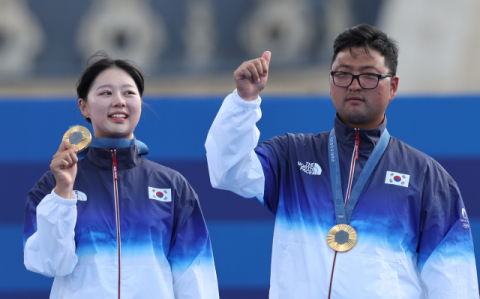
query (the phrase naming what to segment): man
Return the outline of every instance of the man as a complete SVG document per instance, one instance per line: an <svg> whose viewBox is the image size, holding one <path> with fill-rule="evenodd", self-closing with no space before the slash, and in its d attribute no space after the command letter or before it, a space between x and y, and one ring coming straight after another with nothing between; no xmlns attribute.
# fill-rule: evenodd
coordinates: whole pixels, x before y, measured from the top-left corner
<svg viewBox="0 0 480 299"><path fill-rule="evenodd" d="M261 117L259 94L266 85L271 54L267 50L262 57L243 63L234 73L237 89L226 98L208 134L206 145L211 182L214 187L229 190L248 198L256 198L276 215L272 260L270 298L406 298L479 298L475 261L471 233L462 199L456 183L436 161L388 134L385 113L388 103L394 99L400 79L396 76L398 50L396 44L381 31L369 25L360 25L346 30L335 39L330 80L330 95L337 111L333 131L317 134L287 134L281 137L275 137L257 146L259 132L255 124Z"/></svg>

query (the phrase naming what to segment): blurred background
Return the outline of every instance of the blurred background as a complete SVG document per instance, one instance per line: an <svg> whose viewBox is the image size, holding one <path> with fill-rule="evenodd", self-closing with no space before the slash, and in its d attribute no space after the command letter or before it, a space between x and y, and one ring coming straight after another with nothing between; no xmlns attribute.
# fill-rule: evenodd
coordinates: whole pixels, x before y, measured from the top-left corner
<svg viewBox="0 0 480 299"><path fill-rule="evenodd" d="M400 78L399 93L387 111L390 133L438 160L459 184L469 216L476 248L480 251L480 190L476 170L480 168L480 140L475 132L480 108L480 76L476 70L480 63L480 39L478 35L480 5L479 1L415 0L183 0L169 1L147 0L43 1L0 0L0 118L3 123L0 127L0 221L0 298L48 298L52 279L26 271L23 265L22 234L23 212L27 192L49 167L51 157L55 153L61 138L70 125L86 125L76 107L75 84L89 57L99 50L107 50L116 58L132 60L144 70L146 77L145 101L152 109L145 109L135 135L150 147L150 159L180 171L197 191L211 235L222 298L268 298L274 217L258 203L210 187L203 144L207 133L224 97L234 89L233 72L242 62L259 56L266 50L273 51L268 85L264 93L263 118L258 125L262 141L287 132L317 133L331 129L335 112L328 96L328 84L333 39L346 28L361 23L373 24L398 41L400 49L398 73Z"/></svg>

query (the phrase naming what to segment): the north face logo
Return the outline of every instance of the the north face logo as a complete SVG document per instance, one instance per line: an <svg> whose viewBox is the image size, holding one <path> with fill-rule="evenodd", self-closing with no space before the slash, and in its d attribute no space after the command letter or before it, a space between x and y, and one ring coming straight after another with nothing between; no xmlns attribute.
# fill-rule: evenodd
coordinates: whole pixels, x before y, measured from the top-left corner
<svg viewBox="0 0 480 299"><path fill-rule="evenodd" d="M300 166L300 170L310 175L321 175L322 171L321 167L316 163L305 162L307 163L305 164L304 164L298 161L298 166Z"/></svg>

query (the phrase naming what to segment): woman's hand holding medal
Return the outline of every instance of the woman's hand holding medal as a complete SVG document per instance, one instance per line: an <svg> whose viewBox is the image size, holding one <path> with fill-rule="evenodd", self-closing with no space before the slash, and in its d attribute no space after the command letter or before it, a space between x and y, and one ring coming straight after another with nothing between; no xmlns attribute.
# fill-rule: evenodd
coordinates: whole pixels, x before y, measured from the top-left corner
<svg viewBox="0 0 480 299"><path fill-rule="evenodd" d="M77 172L77 165L78 159L77 154L78 150L67 140L63 140L57 152L53 157L50 168L54 176L56 181L56 185L54 190L57 195L63 198L71 199L74 184Z"/></svg>

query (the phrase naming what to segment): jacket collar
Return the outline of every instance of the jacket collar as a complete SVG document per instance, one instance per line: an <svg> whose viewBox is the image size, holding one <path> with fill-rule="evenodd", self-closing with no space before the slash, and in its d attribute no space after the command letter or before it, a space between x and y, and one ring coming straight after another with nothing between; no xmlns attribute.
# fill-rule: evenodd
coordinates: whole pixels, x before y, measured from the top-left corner
<svg viewBox="0 0 480 299"><path fill-rule="evenodd" d="M134 145L129 147L116 149L117 167L119 169L127 169L132 168L138 165L142 159L139 153L137 146ZM87 153L86 159L88 159L93 166L98 167L104 169L112 169L113 155L111 150L105 150L100 148L90 147Z"/></svg>
<svg viewBox="0 0 480 299"><path fill-rule="evenodd" d="M367 130L359 129L360 142L359 147L360 150L372 150L380 139L381 135L385 129L387 124L386 116L383 122L377 127L371 130ZM355 144L355 128L349 126L345 124L339 119L337 114L334 121L334 125L337 142L347 146L353 147Z"/></svg>

